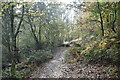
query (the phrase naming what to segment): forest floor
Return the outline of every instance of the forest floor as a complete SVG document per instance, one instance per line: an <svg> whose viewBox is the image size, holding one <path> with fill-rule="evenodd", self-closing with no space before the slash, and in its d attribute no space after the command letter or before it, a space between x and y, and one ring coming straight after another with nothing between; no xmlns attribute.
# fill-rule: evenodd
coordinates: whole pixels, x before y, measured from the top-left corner
<svg viewBox="0 0 120 80"><path fill-rule="evenodd" d="M56 51L55 55L53 59L47 62L42 66L44 67L39 67L34 71L30 74L30 78L111 78L112 75L111 75L106 72L109 72L110 68L112 68L112 66L108 65L110 66L105 66L97 64L91 65L83 61L81 61L74 63L65 63L65 54L68 52L69 48L63 47L59 47Z"/></svg>

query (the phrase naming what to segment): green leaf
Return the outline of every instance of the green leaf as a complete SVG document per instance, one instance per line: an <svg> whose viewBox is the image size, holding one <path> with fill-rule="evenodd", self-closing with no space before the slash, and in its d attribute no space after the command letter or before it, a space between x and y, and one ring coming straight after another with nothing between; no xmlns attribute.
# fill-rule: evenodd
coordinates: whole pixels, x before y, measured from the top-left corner
<svg viewBox="0 0 120 80"><path fill-rule="evenodd" d="M14 5L18 4L14 2L15 3L10 3L11 6Z"/></svg>

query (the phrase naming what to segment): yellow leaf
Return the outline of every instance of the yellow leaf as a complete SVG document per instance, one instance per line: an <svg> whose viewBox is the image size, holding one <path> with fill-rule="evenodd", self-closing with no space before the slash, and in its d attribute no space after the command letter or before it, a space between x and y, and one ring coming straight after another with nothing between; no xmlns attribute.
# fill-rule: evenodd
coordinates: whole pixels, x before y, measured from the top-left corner
<svg viewBox="0 0 120 80"><path fill-rule="evenodd" d="M77 62L77 59L73 58L75 59L71 60L71 63L73 63Z"/></svg>
<svg viewBox="0 0 120 80"><path fill-rule="evenodd" d="M45 15L45 13L41 13L38 15Z"/></svg>

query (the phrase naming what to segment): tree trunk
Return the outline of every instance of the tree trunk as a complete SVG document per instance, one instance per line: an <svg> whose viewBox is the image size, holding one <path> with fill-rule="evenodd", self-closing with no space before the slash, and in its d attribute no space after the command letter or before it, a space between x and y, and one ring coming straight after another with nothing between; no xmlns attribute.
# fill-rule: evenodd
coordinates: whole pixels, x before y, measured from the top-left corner
<svg viewBox="0 0 120 80"><path fill-rule="evenodd" d="M15 49L15 44L14 40L15 42L14 37L14 14L13 10L14 6L12 4L11 9L11 13L10 17L11 21L11 39L12 37L11 46L11 50L12 60L11 73L11 77L14 78L15 78L15 56L14 58L15 52L14 53Z"/></svg>
<svg viewBox="0 0 120 80"><path fill-rule="evenodd" d="M101 26L102 36L104 36L104 30L103 26L104 28L103 24L103 20L101 11L99 2L96 3L99 5L97 5L99 12L100 22Z"/></svg>
<svg viewBox="0 0 120 80"><path fill-rule="evenodd" d="M29 16L28 15L28 19L30 23L31 32L32 32L34 39L36 43L36 49L40 49L40 46L39 41L37 37L33 28L33 26Z"/></svg>
<svg viewBox="0 0 120 80"><path fill-rule="evenodd" d="M41 28L42 28L40 24L39 29L39 35L38 33L39 41L39 47L42 48L41 41Z"/></svg>
<svg viewBox="0 0 120 80"><path fill-rule="evenodd" d="M118 10L117 13L117 26L118 26L117 30L118 38L120 35L120 2L118 2L117 7L118 7L117 10Z"/></svg>
<svg viewBox="0 0 120 80"><path fill-rule="evenodd" d="M114 19L112 23L112 28L113 32L115 32L116 34L115 25L117 15L116 4L115 4L114 17Z"/></svg>
<svg viewBox="0 0 120 80"><path fill-rule="evenodd" d="M10 12L11 10L10 14L11 24L11 50L12 60L11 73L11 77L14 78L15 78L15 74L16 68L15 70L15 65L18 59L17 54L18 56L18 50L16 42L17 35L18 35L21 24L23 20L24 10L24 4L23 6L23 10L21 19L18 25L18 27L16 32L15 34L14 20L14 16L15 18L14 13L14 9L13 11L14 5L12 5L11 8Z"/></svg>

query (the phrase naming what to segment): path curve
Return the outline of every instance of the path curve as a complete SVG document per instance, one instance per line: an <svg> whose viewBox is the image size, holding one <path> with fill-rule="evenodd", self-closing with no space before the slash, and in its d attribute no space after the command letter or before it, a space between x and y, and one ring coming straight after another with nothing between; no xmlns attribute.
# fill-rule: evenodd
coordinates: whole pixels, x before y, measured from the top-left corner
<svg viewBox="0 0 120 80"><path fill-rule="evenodd" d="M57 53L56 51L54 58L50 61L47 63L46 64L41 70L37 71L36 71L32 74L31 78L62 78L64 76L63 72L64 74L63 70L65 70L63 68L67 67L65 63L64 62L64 56L65 54L68 50L68 48L62 47L60 47L58 51L57 49Z"/></svg>
<svg viewBox="0 0 120 80"><path fill-rule="evenodd" d="M40 67L35 71L32 73L30 78L111 78L111 76L105 72L107 71L111 68L113 67L111 66L104 66L96 64L94 65L87 64L86 62L82 61L77 62L75 63L69 64L64 62L65 57L64 57L67 52L69 48L61 47L60 47L56 50L54 58L50 61L44 64L42 68ZM116 73L115 75L117 75Z"/></svg>

